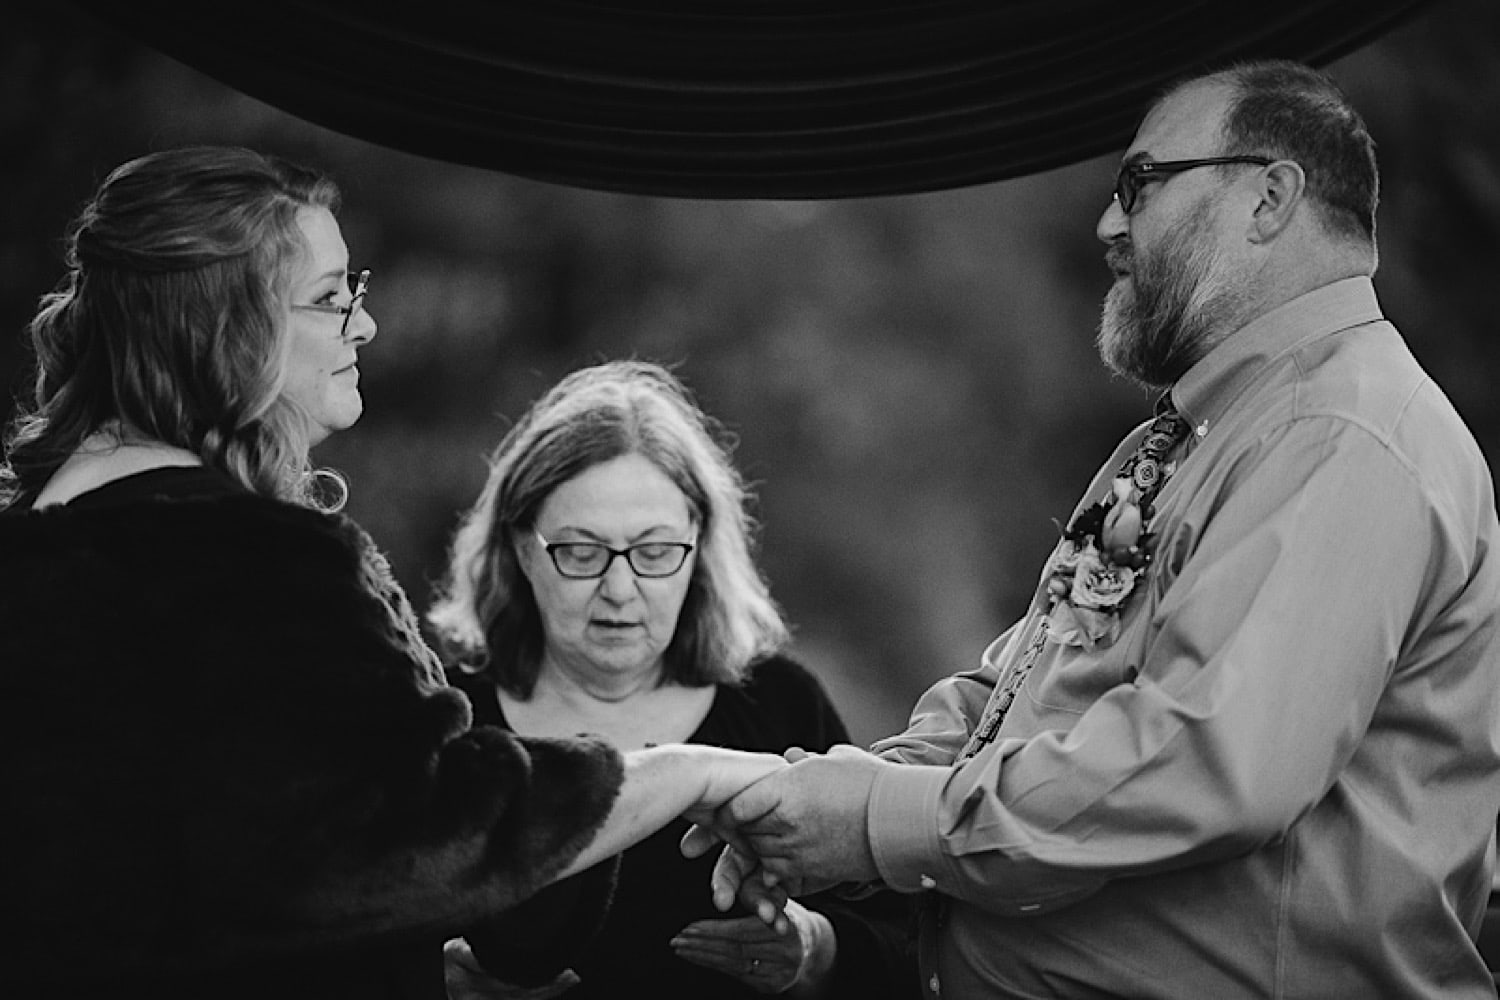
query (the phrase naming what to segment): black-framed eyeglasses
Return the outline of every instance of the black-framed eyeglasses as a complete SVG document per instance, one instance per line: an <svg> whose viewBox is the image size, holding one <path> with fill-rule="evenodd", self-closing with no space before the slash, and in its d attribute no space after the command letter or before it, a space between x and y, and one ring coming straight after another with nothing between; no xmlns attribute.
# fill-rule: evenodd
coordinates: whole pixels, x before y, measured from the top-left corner
<svg viewBox="0 0 1500 1000"><path fill-rule="evenodd" d="M672 576L680 570L695 547L695 542L643 542L620 549L593 542L550 542L534 528L534 533L561 576L572 579L595 579L603 576L616 557L624 557L633 572L641 578L660 578Z"/></svg>
<svg viewBox="0 0 1500 1000"><path fill-rule="evenodd" d="M1265 167L1276 160L1255 154L1169 161L1141 161L1122 164L1118 172L1115 183L1114 196L1127 216L1132 213L1143 185L1152 181L1164 182L1176 174L1201 167L1231 164L1251 164Z"/></svg>
<svg viewBox="0 0 1500 1000"><path fill-rule="evenodd" d="M362 311L371 273L369 268L356 272L351 272L346 275L347 282L351 297L348 304L295 303L291 308L339 315L343 317L339 333L341 339L347 335L347 328L353 316Z"/></svg>

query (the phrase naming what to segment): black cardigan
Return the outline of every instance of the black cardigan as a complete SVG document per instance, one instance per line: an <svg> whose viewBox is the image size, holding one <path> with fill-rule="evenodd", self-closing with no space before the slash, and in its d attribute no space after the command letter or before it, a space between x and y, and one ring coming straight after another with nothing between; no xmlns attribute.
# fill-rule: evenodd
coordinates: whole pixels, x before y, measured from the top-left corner
<svg viewBox="0 0 1500 1000"><path fill-rule="evenodd" d="M688 963L675 955L668 944L675 932L694 920L725 917L713 907L708 884L717 852L691 862L681 855L679 843L689 824L679 818L623 853L613 901L598 937L571 963L583 982L561 995L563 1000L600 1000L647 995L660 1000L753 1000L761 995L744 982ZM847 728L819 679L801 664L784 656L773 656L755 664L742 685L720 685L709 713L686 742L773 753L795 746L818 753L851 740ZM920 996L909 897L886 891L856 902L830 891L800 900L829 919L837 936L837 959L825 992L829 1000L895 1000ZM508 727L491 674L451 669L449 681L469 695L477 722ZM570 892L582 891L581 876L549 887L534 900L567 907Z"/></svg>
<svg viewBox="0 0 1500 1000"><path fill-rule="evenodd" d="M230 996L365 995L349 978L382 979L377 956L416 942L429 957L423 976L437 973L434 942L531 895L576 855L602 824L622 781L621 757L601 741L524 739L496 727L472 727L468 698L448 686L405 598L369 537L350 521L203 482L203 470L157 470L160 496L97 504L87 495L72 504L0 516L0 799L5 803L6 851L0 894L13 919L0 941L0 996L126 995ZM395 976L386 976L380 995L403 995Z"/></svg>

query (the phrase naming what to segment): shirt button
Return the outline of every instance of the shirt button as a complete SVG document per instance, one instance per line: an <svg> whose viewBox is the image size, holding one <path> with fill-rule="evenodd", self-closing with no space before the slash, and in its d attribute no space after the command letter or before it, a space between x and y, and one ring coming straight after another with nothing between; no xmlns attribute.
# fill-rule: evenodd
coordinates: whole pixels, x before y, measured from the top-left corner
<svg viewBox="0 0 1500 1000"><path fill-rule="evenodd" d="M930 978L928 984L930 990L933 995L940 995L940 985L938 976L935 972Z"/></svg>
<svg viewBox="0 0 1500 1000"><path fill-rule="evenodd" d="M1208 432L1208 421L1203 421L1196 427L1195 432L1196 436L1200 438L1205 437Z"/></svg>
<svg viewBox="0 0 1500 1000"><path fill-rule="evenodd" d="M925 890L932 890L936 888L937 884L934 878L927 875L921 875L919 881L921 888Z"/></svg>

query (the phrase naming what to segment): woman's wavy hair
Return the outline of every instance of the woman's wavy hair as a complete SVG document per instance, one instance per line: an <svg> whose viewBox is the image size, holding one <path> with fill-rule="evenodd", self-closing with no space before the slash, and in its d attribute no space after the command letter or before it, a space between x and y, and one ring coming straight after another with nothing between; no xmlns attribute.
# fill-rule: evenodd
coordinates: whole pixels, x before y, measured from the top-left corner
<svg viewBox="0 0 1500 1000"><path fill-rule="evenodd" d="M0 509L36 492L89 434L118 420L128 431L188 450L255 493L318 506L310 462L308 417L283 396L288 353L287 299L292 263L307 250L296 214L308 206L337 211L340 193L334 183L317 172L250 150L228 147L189 147L149 154L123 164L111 172L68 231L65 259L68 270L55 290L44 296L29 327L36 368L34 401L17 414L6 434L4 465L0 465Z"/></svg>
<svg viewBox="0 0 1500 1000"><path fill-rule="evenodd" d="M488 671L499 686L521 698L530 697L539 671L545 641L537 601L516 557L515 541L533 529L539 509L555 489L592 467L625 455L640 454L663 472L686 496L699 531L698 554L676 630L665 652L663 681L693 686L740 682L752 662L784 646L790 633L752 557L753 520L747 509L749 491L731 460L733 437L699 408L687 389L669 370L652 362L612 361L572 372L541 397L503 438L490 459L488 478L477 500L464 515L452 541L448 567L428 616L449 656L470 672Z"/></svg>

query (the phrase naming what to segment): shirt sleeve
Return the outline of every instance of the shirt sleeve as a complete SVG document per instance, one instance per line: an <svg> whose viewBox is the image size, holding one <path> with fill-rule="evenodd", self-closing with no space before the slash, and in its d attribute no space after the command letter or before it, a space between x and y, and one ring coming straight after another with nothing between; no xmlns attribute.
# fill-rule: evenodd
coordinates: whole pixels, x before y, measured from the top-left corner
<svg viewBox="0 0 1500 1000"><path fill-rule="evenodd" d="M1019 623L995 640L985 652L978 668L939 680L921 696L913 710L906 730L900 734L878 740L870 747L873 753L887 760L907 764L948 765L956 761L983 713L997 680L996 664L1008 645L1021 630Z"/></svg>
<svg viewBox="0 0 1500 1000"><path fill-rule="evenodd" d="M952 771L892 769L879 777L871 806L872 841L883 876L893 885L915 885L925 873L941 892L1010 916L1055 908L1085 897L1109 879L1170 869L1248 852L1280 836L1328 792L1369 724L1433 567L1441 522L1414 472L1367 430L1332 418L1303 418L1249 445L1163 534L1147 604L1130 627L1152 630L1128 681L1109 687L1083 707L1073 726L1000 742ZM917 829L899 828L929 803L933 809Z"/></svg>

